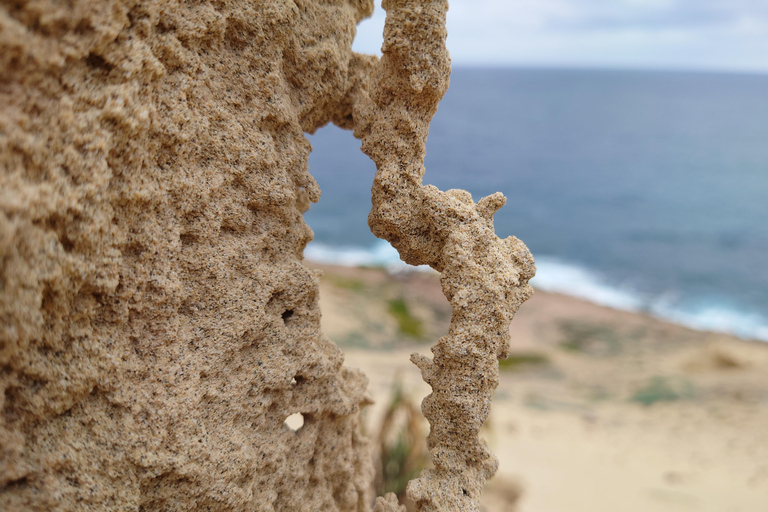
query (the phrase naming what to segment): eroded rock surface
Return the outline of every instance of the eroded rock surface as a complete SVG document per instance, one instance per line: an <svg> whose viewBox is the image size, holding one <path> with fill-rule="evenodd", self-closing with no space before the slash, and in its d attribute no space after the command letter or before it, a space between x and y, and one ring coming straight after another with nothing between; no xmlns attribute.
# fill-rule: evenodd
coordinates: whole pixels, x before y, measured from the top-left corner
<svg viewBox="0 0 768 512"><path fill-rule="evenodd" d="M432 426L429 443L434 465L409 485L409 495L421 510L476 510L482 486L498 465L477 433L487 417L498 374L496 358L506 355L509 320L531 291L527 284L534 271L532 258L520 240L496 238L491 216L505 201L499 193L475 203L466 191L441 191L421 184L427 127L448 84L444 0L389 0L383 5L388 11L382 60L350 52L356 23L372 11L370 0L212 2L148 1L0 1L0 390L0 510L369 510L372 473L367 442L359 433L360 407L366 403L364 375L342 368L342 352L320 333L316 275L302 264L302 250L312 235L301 215L321 193L306 169L309 144L303 134L330 122L353 130L377 166L369 224L376 235L390 241L409 264L428 264L442 273L443 288L454 310L449 334L433 348L434 358L413 357L433 391L422 407ZM302 413L304 425L295 432L282 422L293 413ZM377 501L377 511L400 508L390 495Z"/></svg>
<svg viewBox="0 0 768 512"><path fill-rule="evenodd" d="M344 123L351 46L357 21L371 13L371 1L280 1L225 2L44 0L0 2L0 389L0 510L368 510L371 468L366 441L359 434L359 410L364 401L365 376L342 367L343 353L320 333L316 275L302 264L302 250L312 235L301 214L321 193L306 169L310 146L303 134L333 120ZM296 412L304 415L304 426L294 434L282 421Z"/></svg>
<svg viewBox="0 0 768 512"><path fill-rule="evenodd" d="M409 483L407 494L420 511L479 511L479 497L487 479L494 475L499 463L478 434L489 413L493 391L498 383L498 358L505 358L509 350L509 325L517 309L533 292L528 283L535 273L533 258L524 243L512 236L501 241L494 233L492 216L507 201L499 192L474 203L470 194L462 190L441 191L432 186L422 186L426 140L430 122L447 87L450 63L445 46L447 0L389 0L384 3L387 15L381 61L358 61L360 85L353 90L355 135L363 140L362 148L377 164L369 223L374 234L389 241L408 264L430 266L441 273L442 288L453 309L449 333L432 348L433 360L415 354L412 359L434 391L422 402L422 409L431 426L428 444L434 466ZM395 510L391 502L378 501L376 511Z"/></svg>

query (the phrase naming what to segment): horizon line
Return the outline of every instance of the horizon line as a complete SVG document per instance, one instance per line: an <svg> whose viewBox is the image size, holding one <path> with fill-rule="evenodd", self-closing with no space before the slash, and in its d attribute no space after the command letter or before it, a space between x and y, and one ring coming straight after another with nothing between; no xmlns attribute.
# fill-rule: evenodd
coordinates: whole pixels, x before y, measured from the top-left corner
<svg viewBox="0 0 768 512"><path fill-rule="evenodd" d="M495 69L499 70L506 69L551 71L584 71L607 72L637 72L660 73L701 74L734 75L768 76L768 69L748 69L728 68L690 67L653 66L584 64L560 64L502 63L484 63L460 61L451 63L451 69Z"/></svg>

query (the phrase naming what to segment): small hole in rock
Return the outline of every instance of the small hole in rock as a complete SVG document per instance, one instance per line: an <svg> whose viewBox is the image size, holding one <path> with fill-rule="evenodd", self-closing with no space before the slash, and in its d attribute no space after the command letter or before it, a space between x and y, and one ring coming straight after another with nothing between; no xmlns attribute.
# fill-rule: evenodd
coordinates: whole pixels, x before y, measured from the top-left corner
<svg viewBox="0 0 768 512"><path fill-rule="evenodd" d="M304 416L300 413L294 413L286 418L284 422L287 427L291 430L295 432L299 430L304 424Z"/></svg>
<svg viewBox="0 0 768 512"><path fill-rule="evenodd" d="M466 489L462 489L462 491L465 496L469 496L469 494Z"/></svg>
<svg viewBox="0 0 768 512"><path fill-rule="evenodd" d="M72 252L74 248L74 244L68 237L64 236L60 240L61 245L65 252Z"/></svg>
<svg viewBox="0 0 768 512"><path fill-rule="evenodd" d="M197 241L197 237L193 234L189 233L183 233L180 235L180 239L182 246L188 246L195 243Z"/></svg>
<svg viewBox="0 0 768 512"><path fill-rule="evenodd" d="M294 312L293 310L285 310L287 311L283 312L281 316L282 316L283 321L287 323L288 319L289 319L293 316Z"/></svg>
<svg viewBox="0 0 768 512"><path fill-rule="evenodd" d="M86 64L91 67L96 69L100 69L109 72L115 67L109 63L100 55L94 53L90 53L85 60Z"/></svg>

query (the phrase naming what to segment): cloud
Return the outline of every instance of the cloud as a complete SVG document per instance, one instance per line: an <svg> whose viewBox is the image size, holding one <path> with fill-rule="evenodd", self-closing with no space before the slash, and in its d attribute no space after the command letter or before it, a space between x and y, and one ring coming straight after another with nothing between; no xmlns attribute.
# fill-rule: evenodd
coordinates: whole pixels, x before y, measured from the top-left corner
<svg viewBox="0 0 768 512"><path fill-rule="evenodd" d="M448 46L455 64L626 67L759 71L768 72L768 1L746 0L453 0L448 15ZM373 18L361 23L355 49L367 53L379 53L385 13L378 6Z"/></svg>
<svg viewBox="0 0 768 512"><path fill-rule="evenodd" d="M595 31L631 29L653 32L668 30L706 30L736 26L745 18L760 18L764 21L768 21L768 7L760 5L753 0L746 1L732 0L619 0L608 2L592 0L588 1L562 0L561 4L567 4L572 7L569 18L554 16L547 20L547 27L555 29L565 29Z"/></svg>

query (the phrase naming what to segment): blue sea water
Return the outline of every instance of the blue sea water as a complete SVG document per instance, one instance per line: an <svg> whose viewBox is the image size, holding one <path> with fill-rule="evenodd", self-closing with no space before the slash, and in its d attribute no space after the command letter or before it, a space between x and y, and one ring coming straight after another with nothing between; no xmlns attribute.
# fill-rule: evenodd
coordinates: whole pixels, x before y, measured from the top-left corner
<svg viewBox="0 0 768 512"><path fill-rule="evenodd" d="M515 235L527 244L537 261L538 274L532 283L538 288L565 293L620 309L642 311L699 329L727 332L743 337L768 341L768 75L586 70L504 69L459 68L452 71L451 84L430 128L424 181L443 189L465 188L477 199L499 190L509 201L494 217L498 236ZM395 264L396 252L370 234L366 221L375 166L359 149L360 144L350 133L328 126L311 137L310 170L324 191L321 200L305 216L316 235L305 256L345 264Z"/></svg>

